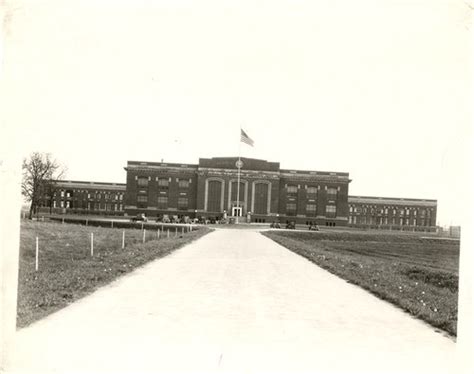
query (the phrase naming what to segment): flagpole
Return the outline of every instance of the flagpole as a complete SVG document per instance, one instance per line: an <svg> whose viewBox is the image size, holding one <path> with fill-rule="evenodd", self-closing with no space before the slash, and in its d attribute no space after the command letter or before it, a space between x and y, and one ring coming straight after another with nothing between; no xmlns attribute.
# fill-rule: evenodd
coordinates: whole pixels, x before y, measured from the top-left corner
<svg viewBox="0 0 474 374"><path fill-rule="evenodd" d="M240 177L241 159L241 155L240 157L241 149L241 128L240 126L239 137L239 142L238 161L238 165L237 163L238 171L237 191L237 207L240 208ZM236 222L238 225L239 221L239 214L237 214L236 218ZM239 212L241 211L239 208Z"/></svg>

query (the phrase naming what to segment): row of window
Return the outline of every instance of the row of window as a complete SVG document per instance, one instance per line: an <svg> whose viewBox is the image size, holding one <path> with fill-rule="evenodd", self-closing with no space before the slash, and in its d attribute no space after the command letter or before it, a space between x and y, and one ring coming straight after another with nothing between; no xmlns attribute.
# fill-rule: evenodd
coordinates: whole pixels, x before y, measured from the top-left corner
<svg viewBox="0 0 474 374"><path fill-rule="evenodd" d="M86 204L76 206L76 208L82 209L93 210L97 210L118 211L122 211L123 209L123 204L111 203L102 203L94 202L96 203L87 202L87 206L84 205ZM60 201L59 204L59 208L64 208L69 209L74 208L74 207L71 201ZM53 208L58 208L58 205L56 201L53 201Z"/></svg>
<svg viewBox="0 0 474 374"><path fill-rule="evenodd" d="M148 187L150 179L152 179L148 177L137 177L137 183L138 187ZM169 187L170 179L172 178L156 178L159 187ZM180 178L176 181L178 181L178 187L181 188L188 188L191 181L190 179L182 179Z"/></svg>
<svg viewBox="0 0 474 374"><path fill-rule="evenodd" d="M111 199L112 200L123 200L123 193L104 193L104 198L107 200ZM73 197L73 193L71 191L67 191L61 190L60 193L60 197L63 198L71 198ZM94 193L87 193L87 198L89 199L94 198L93 195L97 199L101 199L102 197L102 193L95 192L95 196ZM53 196L56 197L56 191ZM85 195L82 197L85 198Z"/></svg>
<svg viewBox="0 0 474 374"><path fill-rule="evenodd" d="M306 204L306 215L311 216L315 216L316 214L317 208L316 204ZM287 203L286 206L286 211L287 215L296 215L296 203ZM335 217L336 215L336 206L334 205L326 205L326 216L331 217Z"/></svg>
<svg viewBox="0 0 474 374"><path fill-rule="evenodd" d="M168 208L168 203L169 201L168 196L158 196L157 198L158 208L164 209ZM137 195L137 206L140 207L145 207L148 203L148 196L146 195ZM188 207L189 201L187 197L178 197L178 208L181 209L187 209Z"/></svg>
<svg viewBox="0 0 474 374"><path fill-rule="evenodd" d="M382 214L389 215L389 208L377 208L359 207L350 205L349 208L349 213L375 214ZM394 215L407 216L411 215L416 217L418 213L418 209L414 208L405 208L403 209L391 209L391 213L394 217ZM432 208L428 209L420 209L419 211L421 216L424 217L426 213L429 218L432 213Z"/></svg>
<svg viewBox="0 0 474 374"><path fill-rule="evenodd" d="M390 219L390 221L388 217L381 217L349 216L348 224L352 224L387 225L413 226L430 226L431 222L429 218L427 219L423 218L419 219L413 218L412 219L408 218L398 218L400 219L394 217Z"/></svg>
<svg viewBox="0 0 474 374"><path fill-rule="evenodd" d="M337 195L337 188L335 188L329 187L331 188L327 188L327 192L328 197L331 197L335 199ZM314 195L318 193L318 187L310 186L306 188L306 193L310 195ZM289 185L286 187L287 193L292 194L293 194L297 193L298 189L298 187L294 185Z"/></svg>

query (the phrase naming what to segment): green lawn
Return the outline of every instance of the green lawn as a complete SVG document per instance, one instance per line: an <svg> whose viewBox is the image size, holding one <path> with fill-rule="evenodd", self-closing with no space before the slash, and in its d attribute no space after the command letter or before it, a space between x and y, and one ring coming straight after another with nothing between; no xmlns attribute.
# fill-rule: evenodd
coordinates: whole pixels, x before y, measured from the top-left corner
<svg viewBox="0 0 474 374"><path fill-rule="evenodd" d="M375 295L396 305L415 316L452 335L456 335L457 327L458 293L459 241L440 240L433 237L425 239L419 234L378 232L336 231L304 232L278 231L264 231L264 235L351 283L357 284Z"/></svg>
<svg viewBox="0 0 474 374"><path fill-rule="evenodd" d="M145 230L146 242L143 244L143 231L136 229L125 229L125 249L122 249L122 229L105 228L46 222L22 221L21 226L19 273L17 323L17 327L23 327L49 314L62 308L102 286L154 259L162 257L190 242L208 233L209 229L203 227L198 230L182 234L180 229L176 237L174 231L170 231L170 238L167 238L166 231L161 233L159 240L157 230ZM35 272L35 238L39 237L39 269ZM90 233L94 233L94 255L91 257L90 242Z"/></svg>

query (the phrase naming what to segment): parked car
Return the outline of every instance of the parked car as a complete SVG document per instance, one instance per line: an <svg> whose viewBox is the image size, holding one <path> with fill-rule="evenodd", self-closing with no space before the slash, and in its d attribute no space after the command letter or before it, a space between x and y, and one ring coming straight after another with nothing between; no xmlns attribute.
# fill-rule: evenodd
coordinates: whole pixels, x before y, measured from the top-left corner
<svg viewBox="0 0 474 374"><path fill-rule="evenodd" d="M318 225L314 224L315 225L311 224L309 227L309 230L312 231L318 231L320 230Z"/></svg>
<svg viewBox="0 0 474 374"><path fill-rule="evenodd" d="M170 219L168 215L164 214L166 215L163 215L162 222L163 223L170 223Z"/></svg>
<svg viewBox="0 0 474 374"><path fill-rule="evenodd" d="M137 215L131 218L131 222L147 222L148 220L145 214L143 213L139 214L137 214Z"/></svg>
<svg viewBox="0 0 474 374"><path fill-rule="evenodd" d="M270 224L270 228L279 228L277 229L281 228L281 226L279 222L273 222Z"/></svg>
<svg viewBox="0 0 474 374"><path fill-rule="evenodd" d="M291 221L286 224L286 229L295 229L295 222L293 221Z"/></svg>

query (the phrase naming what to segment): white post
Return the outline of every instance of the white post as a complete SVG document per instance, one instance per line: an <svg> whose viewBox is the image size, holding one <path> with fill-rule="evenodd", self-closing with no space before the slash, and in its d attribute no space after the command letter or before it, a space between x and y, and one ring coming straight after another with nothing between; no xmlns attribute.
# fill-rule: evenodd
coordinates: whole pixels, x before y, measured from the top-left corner
<svg viewBox="0 0 474 374"><path fill-rule="evenodd" d="M177 233L178 231L176 226L175 231L175 237L177 237Z"/></svg>
<svg viewBox="0 0 474 374"><path fill-rule="evenodd" d="M182 227L182 234L184 234L184 227Z"/></svg>
<svg viewBox="0 0 474 374"><path fill-rule="evenodd" d="M145 243L146 235L146 229L144 229L143 232L143 243Z"/></svg>
<svg viewBox="0 0 474 374"><path fill-rule="evenodd" d="M169 228L167 231L167 238L169 238Z"/></svg>
<svg viewBox="0 0 474 374"><path fill-rule="evenodd" d="M158 227L157 232L157 239L161 238L160 237L160 230Z"/></svg>
<svg viewBox="0 0 474 374"><path fill-rule="evenodd" d="M93 233L91 233L91 256L93 256L93 250L94 244Z"/></svg>
<svg viewBox="0 0 474 374"><path fill-rule="evenodd" d="M122 237L122 249L124 249L125 245L125 230L123 230Z"/></svg>
<svg viewBox="0 0 474 374"><path fill-rule="evenodd" d="M36 254L35 267L35 271L38 271L39 259L39 246L38 237L36 237Z"/></svg>
<svg viewBox="0 0 474 374"><path fill-rule="evenodd" d="M142 222L141 227L142 231L144 228L144 223Z"/></svg>

